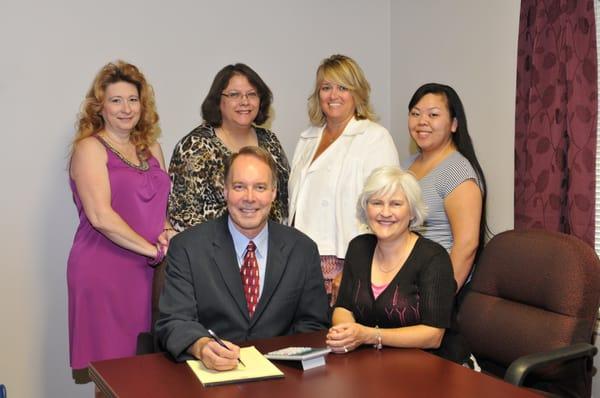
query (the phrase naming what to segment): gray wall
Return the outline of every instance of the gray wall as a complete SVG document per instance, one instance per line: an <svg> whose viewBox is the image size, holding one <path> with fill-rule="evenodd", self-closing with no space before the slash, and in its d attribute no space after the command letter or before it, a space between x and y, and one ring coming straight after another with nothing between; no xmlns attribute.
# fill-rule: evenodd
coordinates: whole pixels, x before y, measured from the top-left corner
<svg viewBox="0 0 600 398"><path fill-rule="evenodd" d="M254 67L274 91L275 118L272 123L290 158L299 132L307 126L306 99L313 85L315 69L321 59L335 52L353 56L365 70L373 89L373 101L381 122L394 134L402 158L407 155L406 102L418 84L435 79L455 85L464 100L477 150L489 181L490 201L490 223L495 232L512 227L512 185L514 94L518 1L500 2L490 0L398 2L387 0L306 0L302 2L263 0L249 2L175 1L170 3L148 0L90 2L62 0L52 2L4 0L0 3L0 104L2 148L0 166L3 181L1 246L4 259L0 272L0 382L6 384L11 397L71 397L92 395L92 386L73 386L68 365L66 260L78 219L67 183L67 156L77 110L94 75L105 62L121 58L139 65L155 88L163 133L161 140L167 160L177 140L200 122L199 108L215 73L227 63L242 61Z"/></svg>
<svg viewBox="0 0 600 398"><path fill-rule="evenodd" d="M486 176L488 187L488 221L492 232L496 233L513 227L514 161L514 126L517 40L518 36L519 1L481 1L469 0L433 1L391 2L392 29L391 74L391 122L398 145L401 160L408 155L410 149L410 139L407 129L407 106L411 95L423 83L438 82L450 85L458 92L466 111L469 131L474 143L477 155Z"/></svg>

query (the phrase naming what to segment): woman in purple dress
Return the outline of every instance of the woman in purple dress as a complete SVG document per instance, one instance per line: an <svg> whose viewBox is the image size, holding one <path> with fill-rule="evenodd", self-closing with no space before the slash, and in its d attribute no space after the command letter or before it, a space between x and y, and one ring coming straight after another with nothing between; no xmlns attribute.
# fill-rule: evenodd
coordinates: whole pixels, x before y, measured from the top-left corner
<svg viewBox="0 0 600 398"><path fill-rule="evenodd" d="M442 246L411 231L422 223L426 215L418 182L410 173L393 166L386 166L374 170L367 180L359 198L358 215L362 222L367 224L372 233L358 236L351 241L346 255L341 285L333 314L332 326L327 336L327 343L336 353L346 353L364 344L371 344L380 349L384 346L422 348L448 359L462 363L468 356L458 336L451 327L456 284L449 255Z"/></svg>
<svg viewBox="0 0 600 398"><path fill-rule="evenodd" d="M150 329L151 309L152 266L158 264L164 257L168 243L174 232L166 218L166 209L170 183L160 146L156 140L159 133L153 90L136 66L120 61L104 66L97 75L83 103L73 144L70 166L70 184L80 220L68 261L67 273L69 306L70 362L76 383L89 381L85 376L90 361L134 355L137 335Z"/></svg>

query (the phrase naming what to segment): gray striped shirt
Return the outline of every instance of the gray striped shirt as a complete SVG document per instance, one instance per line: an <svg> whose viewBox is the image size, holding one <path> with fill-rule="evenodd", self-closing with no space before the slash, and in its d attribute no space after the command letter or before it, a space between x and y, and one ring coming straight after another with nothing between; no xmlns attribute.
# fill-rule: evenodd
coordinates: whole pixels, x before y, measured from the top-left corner
<svg viewBox="0 0 600 398"><path fill-rule="evenodd" d="M449 221L444 208L444 199L458 186L465 181L470 179L475 180L481 188L481 184L474 169L469 162L463 155L457 151L452 153L419 181L423 195L423 199L428 209L428 216L423 226L415 229L415 231L432 240L440 244L449 252L453 245L453 237ZM411 166L418 154L412 156L403 163L403 167L407 169Z"/></svg>

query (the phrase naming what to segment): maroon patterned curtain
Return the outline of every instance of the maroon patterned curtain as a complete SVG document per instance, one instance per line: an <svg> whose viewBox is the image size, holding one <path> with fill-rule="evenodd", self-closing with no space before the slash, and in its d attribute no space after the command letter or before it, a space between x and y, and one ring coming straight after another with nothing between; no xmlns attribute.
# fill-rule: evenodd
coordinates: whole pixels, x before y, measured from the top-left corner
<svg viewBox="0 0 600 398"><path fill-rule="evenodd" d="M597 61L595 24L593 0L522 0L519 30L517 68L515 145L515 228L541 228L576 235L593 246L594 242L595 210L595 171L597 112Z"/></svg>

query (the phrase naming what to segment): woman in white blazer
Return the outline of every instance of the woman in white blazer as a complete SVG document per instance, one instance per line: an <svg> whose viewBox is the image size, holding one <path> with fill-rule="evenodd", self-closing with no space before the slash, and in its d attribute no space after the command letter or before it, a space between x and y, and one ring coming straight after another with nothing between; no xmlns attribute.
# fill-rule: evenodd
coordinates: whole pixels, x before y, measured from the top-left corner
<svg viewBox="0 0 600 398"><path fill-rule="evenodd" d="M349 241L364 231L356 214L357 201L366 179L375 168L386 165L399 165L398 154L392 138L385 128L374 121L376 117L369 102L370 86L358 64L352 59L343 55L333 55L323 61L317 70L315 89L308 102L308 111L312 126L300 134L300 138L294 153L289 183L289 223L313 239L318 245L326 290L334 304L345 255Z"/></svg>

